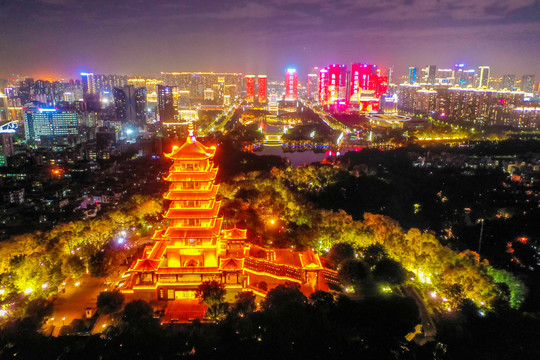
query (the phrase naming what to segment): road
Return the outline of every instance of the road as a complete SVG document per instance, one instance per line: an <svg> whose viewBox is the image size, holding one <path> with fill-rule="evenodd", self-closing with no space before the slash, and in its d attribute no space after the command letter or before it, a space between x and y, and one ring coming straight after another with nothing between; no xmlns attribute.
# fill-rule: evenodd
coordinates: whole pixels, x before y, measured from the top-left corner
<svg viewBox="0 0 540 360"><path fill-rule="evenodd" d="M422 299L415 289L409 286L403 288L405 294L415 300L418 306L419 311L422 324L423 332L424 337L425 341L434 341L437 332L433 321Z"/></svg>
<svg viewBox="0 0 540 360"><path fill-rule="evenodd" d="M45 325L47 329L45 333L55 336L60 335L62 327L70 324L73 320L86 318L86 309L90 307L95 314L97 297L100 293L106 290L113 290L122 273L120 272L109 277L110 281L109 285L106 284L106 278L94 278L86 275L78 280L72 281L66 283L65 292L60 292L54 303L53 312L52 316Z"/></svg>

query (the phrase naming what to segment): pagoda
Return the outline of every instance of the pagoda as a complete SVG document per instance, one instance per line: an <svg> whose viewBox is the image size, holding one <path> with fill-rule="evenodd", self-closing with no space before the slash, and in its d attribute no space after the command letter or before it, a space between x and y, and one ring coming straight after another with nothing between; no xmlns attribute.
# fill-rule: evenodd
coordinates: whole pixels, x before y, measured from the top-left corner
<svg viewBox="0 0 540 360"><path fill-rule="evenodd" d="M197 141L193 133L193 124L189 122L189 134L183 146L174 146L171 153L164 155L173 161L168 174L164 180L170 183L168 191L164 195L164 199L170 202L168 208L163 216L168 222L168 226L164 229L156 231L152 237L153 245L146 248L142 256L131 265L126 274L128 278L121 291L128 299L161 300L194 299L197 287L204 281L213 280L223 283L228 291L239 292L245 290L252 291L260 296L265 296L270 289L285 282L296 282L302 287L302 291L307 294L317 290L327 290L328 270L324 269L318 256L309 249L303 252L293 251L289 249L266 249L246 243L246 229L233 228L222 230L223 217L218 216L221 202L216 200L219 185L215 184L218 167L213 164L216 147L207 147Z"/></svg>

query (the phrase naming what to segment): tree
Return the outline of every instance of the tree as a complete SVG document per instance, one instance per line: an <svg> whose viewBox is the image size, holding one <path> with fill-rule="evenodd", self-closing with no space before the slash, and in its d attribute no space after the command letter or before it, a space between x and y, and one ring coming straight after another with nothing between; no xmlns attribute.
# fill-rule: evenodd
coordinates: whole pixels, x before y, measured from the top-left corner
<svg viewBox="0 0 540 360"><path fill-rule="evenodd" d="M394 260L390 259L383 259L376 264L373 270L373 277L375 281L381 283L391 285L399 285L403 283L406 279L406 273L401 264Z"/></svg>
<svg viewBox="0 0 540 360"><path fill-rule="evenodd" d="M368 247L364 248L363 252L364 260L367 263L371 266L373 266L380 261L384 259L387 255L385 247L381 244L380 243L376 243L376 244L369 245Z"/></svg>
<svg viewBox="0 0 540 360"><path fill-rule="evenodd" d="M351 244L347 243L338 243L333 245L329 253L328 258L332 264L334 268L338 268L339 265L344 261L348 259L354 259L354 250Z"/></svg>
<svg viewBox="0 0 540 360"><path fill-rule="evenodd" d="M268 310L275 311L281 311L287 308L302 306L307 303L307 299L305 295L300 291L300 285L296 283L290 282L278 286L271 290L270 290L262 304L263 310L268 311Z"/></svg>
<svg viewBox="0 0 540 360"><path fill-rule="evenodd" d="M356 292L359 292L361 286L366 284L369 280L370 273L369 268L366 263L358 260L353 259L349 259L342 263L341 267L338 272L338 276L341 283L346 286L353 286Z"/></svg>
<svg viewBox="0 0 540 360"><path fill-rule="evenodd" d="M121 309L123 305L125 300L124 295L117 291L110 292L102 292L98 295L97 299L97 303L96 303L98 311L106 315L108 314L112 314L117 312Z"/></svg>
<svg viewBox="0 0 540 360"><path fill-rule="evenodd" d="M249 313L251 313L257 308L255 303L256 297L253 292L249 291L243 291L236 295L235 297L237 300L233 307L232 312L240 316L243 316Z"/></svg>
<svg viewBox="0 0 540 360"><path fill-rule="evenodd" d="M86 268L83 260L81 260L79 256L75 255L70 255L65 257L62 263L62 272L65 277L69 277L78 278L82 276L86 272Z"/></svg>
<svg viewBox="0 0 540 360"><path fill-rule="evenodd" d="M198 298L208 306L208 313L210 317L214 320L216 320L222 316L225 312L227 304L224 301L226 293L224 284L220 283L216 281L212 280L213 281L206 281L199 285L196 292L196 297Z"/></svg>
<svg viewBox="0 0 540 360"><path fill-rule="evenodd" d="M118 328L117 328L120 333L127 333L136 336L159 333L160 329L159 321L153 317L154 312L152 306L143 300L135 300L126 304L119 320L117 324Z"/></svg>

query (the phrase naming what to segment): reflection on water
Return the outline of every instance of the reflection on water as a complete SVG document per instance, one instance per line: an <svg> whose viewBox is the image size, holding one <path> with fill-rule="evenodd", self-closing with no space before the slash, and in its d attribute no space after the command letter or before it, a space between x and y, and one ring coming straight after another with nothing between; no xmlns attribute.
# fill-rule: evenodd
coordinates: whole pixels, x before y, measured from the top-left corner
<svg viewBox="0 0 540 360"><path fill-rule="evenodd" d="M286 145L282 146L263 146L253 152L258 155L274 155L287 158L290 161L291 167L296 167L314 162L320 162L324 160L327 156L336 155L327 147L321 147L309 150L298 151L292 147L288 147Z"/></svg>

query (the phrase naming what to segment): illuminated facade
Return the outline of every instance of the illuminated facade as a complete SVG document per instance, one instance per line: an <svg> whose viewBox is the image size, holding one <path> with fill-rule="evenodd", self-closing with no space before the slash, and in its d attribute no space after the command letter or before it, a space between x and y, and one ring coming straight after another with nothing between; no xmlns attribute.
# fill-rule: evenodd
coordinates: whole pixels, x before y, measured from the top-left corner
<svg viewBox="0 0 540 360"><path fill-rule="evenodd" d="M267 101L267 76L265 75L258 75L258 102L261 103L266 103Z"/></svg>
<svg viewBox="0 0 540 360"><path fill-rule="evenodd" d="M296 252L289 249L266 249L246 243L246 230L235 228L222 230L223 217L219 217L220 201L216 200L219 185L214 184L218 169L213 163L216 148L205 146L196 140L191 124L186 143L179 147L175 146L170 154L164 155L173 161L168 175L164 180L170 182L169 190L163 198L171 203L163 216L169 223L165 229L156 231L153 236L154 244L146 248L142 257L134 262L128 271L129 277L121 291L128 298L151 300L169 300L194 298L196 289L203 281L214 280L224 284L228 291L250 290L263 297L272 288L287 281L297 282L305 293L328 289L327 281L335 281L335 272L324 269L318 256L310 250L302 252Z"/></svg>
<svg viewBox="0 0 540 360"><path fill-rule="evenodd" d="M298 97L298 74L296 70L297 69L288 69L286 74L285 83L285 100L294 101L296 101Z"/></svg>
<svg viewBox="0 0 540 360"><path fill-rule="evenodd" d="M321 69L319 73L319 82L318 86L319 94L319 103L325 105L328 100L328 70L326 69Z"/></svg>
<svg viewBox="0 0 540 360"><path fill-rule="evenodd" d="M252 103L255 101L255 75L247 75L245 76L246 82L246 98L247 102Z"/></svg>
<svg viewBox="0 0 540 360"><path fill-rule="evenodd" d="M79 116L76 111L51 109L49 108L36 108L34 109L27 109L24 113L24 123L26 140L41 141L41 136L55 136L78 135Z"/></svg>

